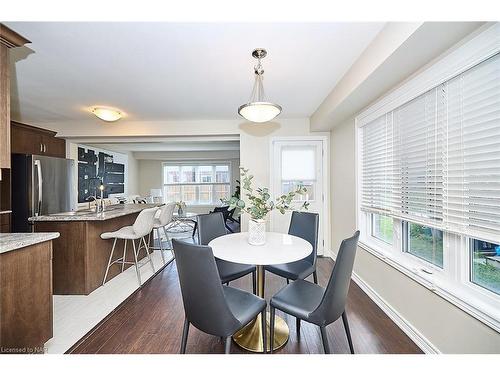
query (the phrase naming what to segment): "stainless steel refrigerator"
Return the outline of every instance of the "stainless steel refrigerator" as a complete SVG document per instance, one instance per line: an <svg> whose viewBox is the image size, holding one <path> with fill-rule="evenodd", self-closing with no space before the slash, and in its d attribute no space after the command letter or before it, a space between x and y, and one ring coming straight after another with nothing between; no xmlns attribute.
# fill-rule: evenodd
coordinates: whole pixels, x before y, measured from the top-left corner
<svg viewBox="0 0 500 375"><path fill-rule="evenodd" d="M11 167L12 201L12 232L32 232L32 226L27 219L32 216L45 215L76 210L77 201L76 197L77 191L76 186L76 166L74 160L68 159L35 155L17 154L12 154Z"/></svg>

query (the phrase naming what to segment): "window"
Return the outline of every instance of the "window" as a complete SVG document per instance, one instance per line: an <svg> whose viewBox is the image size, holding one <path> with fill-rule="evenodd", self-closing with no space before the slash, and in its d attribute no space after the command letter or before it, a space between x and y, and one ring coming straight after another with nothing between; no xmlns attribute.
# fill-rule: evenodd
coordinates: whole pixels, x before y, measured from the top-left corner
<svg viewBox="0 0 500 375"><path fill-rule="evenodd" d="M184 164L178 165L164 164L163 168L164 174L164 189L166 201L183 201L189 205L213 205L220 204L222 199L228 199L230 196L230 171L229 164L207 164Z"/></svg>
<svg viewBox="0 0 500 375"><path fill-rule="evenodd" d="M307 192L295 197L295 200L300 201L312 201L315 199L314 194L316 179L316 146L307 146L301 145L299 146L285 146L281 148L281 193L286 194L296 189L301 185L307 188Z"/></svg>
<svg viewBox="0 0 500 375"><path fill-rule="evenodd" d="M357 136L358 184L357 188L358 224L361 231L360 244L371 253L500 332L500 171L500 46L498 42L500 23L495 23L392 91L364 111L356 118Z"/></svg>
<svg viewBox="0 0 500 375"><path fill-rule="evenodd" d="M475 239L470 239L470 259L471 263L470 268L470 281L497 294L500 294L500 245Z"/></svg>
<svg viewBox="0 0 500 375"><path fill-rule="evenodd" d="M486 237L500 233L500 212L497 208L500 192L500 53L468 70L369 122L361 128L361 210L368 212L381 211L408 221L418 222L435 228L450 230L468 235Z"/></svg>
<svg viewBox="0 0 500 375"><path fill-rule="evenodd" d="M405 222L403 223L404 229L404 242L403 247L406 252L437 266L443 268L443 232L440 230L413 223Z"/></svg>
<svg viewBox="0 0 500 375"><path fill-rule="evenodd" d="M372 230L371 235L376 238L381 240L389 244L393 244L393 219L387 216L376 214L372 214Z"/></svg>

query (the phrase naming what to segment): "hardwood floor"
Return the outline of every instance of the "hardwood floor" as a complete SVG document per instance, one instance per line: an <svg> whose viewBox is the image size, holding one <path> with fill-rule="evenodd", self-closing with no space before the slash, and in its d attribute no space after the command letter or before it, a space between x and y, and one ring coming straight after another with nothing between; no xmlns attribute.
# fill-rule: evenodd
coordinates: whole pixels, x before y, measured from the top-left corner
<svg viewBox="0 0 500 375"><path fill-rule="evenodd" d="M184 314L175 263L174 261L134 294L110 316L72 348L67 352L72 353L178 353L180 345ZM351 282L346 310L348 315L354 347L356 353L421 353L420 349L409 339L355 283ZM278 353L323 353L319 328L302 321L300 340L298 340L295 329L295 318L280 313L290 326L290 340ZM220 339L206 334L191 326L186 353L223 353L224 349ZM348 354L349 350L341 319L327 327L330 346L334 353ZM266 298L268 299L286 284L285 280L266 272ZM319 284L325 286L334 262L326 257L318 259ZM251 277L246 277L230 284L251 291ZM232 353L248 353L238 348L233 342Z"/></svg>

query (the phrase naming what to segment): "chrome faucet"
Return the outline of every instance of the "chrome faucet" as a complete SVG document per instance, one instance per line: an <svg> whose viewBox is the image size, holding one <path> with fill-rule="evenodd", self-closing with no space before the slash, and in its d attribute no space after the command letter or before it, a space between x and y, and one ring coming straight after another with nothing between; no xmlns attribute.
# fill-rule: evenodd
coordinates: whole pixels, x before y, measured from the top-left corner
<svg viewBox="0 0 500 375"><path fill-rule="evenodd" d="M91 202L95 202L95 213L99 213L104 211L104 200L101 193L101 198L98 198L94 195L87 197L86 199L89 203L89 211L91 208Z"/></svg>
<svg viewBox="0 0 500 375"><path fill-rule="evenodd" d="M89 211L91 208L90 203L92 198L95 203L95 213L99 213L104 211L104 200L103 196L104 186L102 179L95 177L93 177L88 180L95 180L100 181L100 182L99 186L95 188L95 195L90 196L85 199L89 201ZM100 198L97 197L97 193L99 189L100 193ZM96 201L99 199L99 202Z"/></svg>
<svg viewBox="0 0 500 375"><path fill-rule="evenodd" d="M88 201L89 206L88 208L90 211L91 207L91 203L92 201L95 202L97 201L97 199L95 195L93 195L88 197L84 200ZM96 202L96 206L97 208L97 204ZM96 211L97 213L97 209L96 207Z"/></svg>

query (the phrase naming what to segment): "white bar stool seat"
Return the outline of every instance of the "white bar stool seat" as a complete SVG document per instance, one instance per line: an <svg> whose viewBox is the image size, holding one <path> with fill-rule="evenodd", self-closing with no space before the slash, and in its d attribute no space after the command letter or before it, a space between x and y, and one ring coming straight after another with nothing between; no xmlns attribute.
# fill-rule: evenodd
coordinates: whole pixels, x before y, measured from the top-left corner
<svg viewBox="0 0 500 375"><path fill-rule="evenodd" d="M108 262L102 285L104 285L110 268L113 264L121 264L121 272L123 272L125 264L134 264L135 266L139 285L143 285L142 284L139 268L148 263L150 264L154 274L155 270L148 246L144 238L147 235L151 232L153 228L154 218L157 211L158 207L151 208L142 210L137 217L133 225L124 227L112 232L106 232L101 234L101 239L114 239L112 248ZM117 241L119 239L124 240L124 248L122 257L115 260L112 260ZM126 261L127 240L132 240L134 256L134 262L130 262ZM147 261L143 264L139 264L138 259L138 255L141 248L146 250ZM139 247L136 248L135 240L139 240ZM145 246L141 247L141 240Z"/></svg>
<svg viewBox="0 0 500 375"><path fill-rule="evenodd" d="M125 226L127 227L123 227L116 231L112 232L106 232L101 234L101 238L104 239L115 239L113 238L122 239L138 239L136 234L133 228L133 226Z"/></svg>
<svg viewBox="0 0 500 375"><path fill-rule="evenodd" d="M170 242L167 232L165 228L172 220L173 214L176 205L173 201L160 207L159 212L159 216L154 218L152 231L153 233L153 246L150 247L150 249L155 250L159 250L161 253L163 264L166 264L165 260L164 251L172 249L165 248L164 250L160 230L162 229L167 241ZM155 232L159 243L159 247L154 246Z"/></svg>

